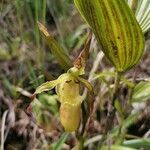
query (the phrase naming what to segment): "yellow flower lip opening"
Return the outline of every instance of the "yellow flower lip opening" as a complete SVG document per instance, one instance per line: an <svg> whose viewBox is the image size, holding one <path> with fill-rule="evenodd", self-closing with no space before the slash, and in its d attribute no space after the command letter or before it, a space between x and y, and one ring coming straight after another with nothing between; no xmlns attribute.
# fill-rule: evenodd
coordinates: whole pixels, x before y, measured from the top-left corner
<svg viewBox="0 0 150 150"><path fill-rule="evenodd" d="M67 102L72 104L77 102L75 101L81 101L81 97L79 93L80 90L79 81L77 80L73 77L69 77L67 81L61 83L56 86L56 92L59 98L59 101L62 102L60 103ZM75 98L78 97L78 100Z"/></svg>

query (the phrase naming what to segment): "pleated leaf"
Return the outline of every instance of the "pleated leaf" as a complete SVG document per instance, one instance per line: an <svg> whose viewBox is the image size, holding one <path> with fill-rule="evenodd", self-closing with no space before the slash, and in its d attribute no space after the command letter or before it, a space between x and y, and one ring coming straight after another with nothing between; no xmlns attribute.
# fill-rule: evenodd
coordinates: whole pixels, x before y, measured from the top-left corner
<svg viewBox="0 0 150 150"><path fill-rule="evenodd" d="M90 26L92 29L106 56L115 67L118 72L123 72L129 69L138 63L143 53L144 45L144 39L142 31L133 13L125 0L74 0L76 6L83 17Z"/></svg>
<svg viewBox="0 0 150 150"><path fill-rule="evenodd" d="M43 35L47 42L47 43L49 46L53 55L55 56L61 66L66 70L68 70L72 65L71 61L68 55L67 55L63 49L59 44L49 33L47 29L44 25L39 22L38 21L38 26L40 31Z"/></svg>
<svg viewBox="0 0 150 150"><path fill-rule="evenodd" d="M128 146L133 148L142 149L149 150L150 146L150 138L144 138L146 139L143 138L139 139L141 138L137 139L136 139L124 141L123 145Z"/></svg>
<svg viewBox="0 0 150 150"><path fill-rule="evenodd" d="M135 102L142 102L148 100L150 100L150 82L140 82L140 83L136 85L133 91L132 101Z"/></svg>
<svg viewBox="0 0 150 150"><path fill-rule="evenodd" d="M128 0L128 3L130 7L133 11L135 14L136 18L140 25L142 29L143 33L145 33L149 31L150 31L150 0Z"/></svg>

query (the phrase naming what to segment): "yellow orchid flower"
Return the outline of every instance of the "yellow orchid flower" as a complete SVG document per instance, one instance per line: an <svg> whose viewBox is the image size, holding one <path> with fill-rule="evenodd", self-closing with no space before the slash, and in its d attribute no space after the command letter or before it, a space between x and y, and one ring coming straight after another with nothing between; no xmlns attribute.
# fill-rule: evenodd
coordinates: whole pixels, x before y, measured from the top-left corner
<svg viewBox="0 0 150 150"><path fill-rule="evenodd" d="M75 131L78 127L80 122L81 114L81 104L83 100L83 98L80 94L80 83L84 84L88 89L91 92L93 92L93 89L91 85L88 81L83 78L82 78L79 76L85 73L81 70L75 67L73 67L66 72L68 73L65 73L59 76L58 79L44 83L37 88L34 94L36 94L35 95L45 91L48 91L54 88L56 89L56 94L57 92L59 102L61 103L60 110L60 119L62 124L66 131L70 132Z"/></svg>

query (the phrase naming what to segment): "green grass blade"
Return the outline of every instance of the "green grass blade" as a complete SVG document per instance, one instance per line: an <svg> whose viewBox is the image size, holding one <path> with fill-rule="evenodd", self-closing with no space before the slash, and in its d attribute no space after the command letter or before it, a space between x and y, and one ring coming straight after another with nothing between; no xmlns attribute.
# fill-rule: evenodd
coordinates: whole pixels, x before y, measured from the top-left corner
<svg viewBox="0 0 150 150"><path fill-rule="evenodd" d="M146 138L148 139L137 139L124 141L124 145L127 146L140 149L141 148L143 148L149 150L150 146L150 138Z"/></svg>
<svg viewBox="0 0 150 150"><path fill-rule="evenodd" d="M62 146L66 140L69 134L70 133L63 133L59 140L55 143L53 149L56 150L62 150Z"/></svg>
<svg viewBox="0 0 150 150"><path fill-rule="evenodd" d="M132 114L123 121L122 130L126 130L132 123L136 121L139 115L139 113L134 113L136 114Z"/></svg>

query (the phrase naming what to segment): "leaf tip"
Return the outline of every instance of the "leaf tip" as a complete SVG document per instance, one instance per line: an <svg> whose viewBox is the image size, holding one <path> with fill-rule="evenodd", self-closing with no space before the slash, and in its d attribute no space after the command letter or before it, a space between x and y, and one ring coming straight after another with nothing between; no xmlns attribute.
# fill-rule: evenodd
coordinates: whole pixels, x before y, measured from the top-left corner
<svg viewBox="0 0 150 150"><path fill-rule="evenodd" d="M47 29L43 24L38 21L37 22L38 26L40 31L46 36L49 36L48 30Z"/></svg>

